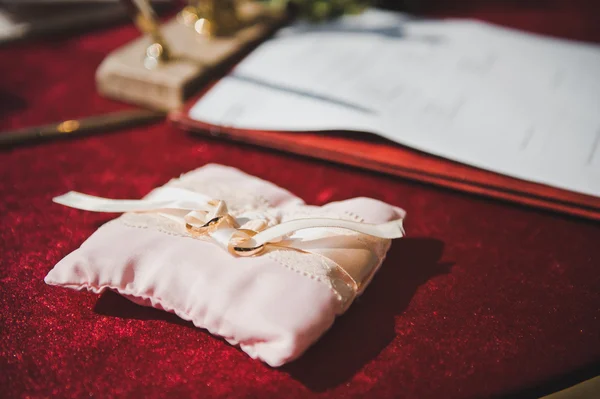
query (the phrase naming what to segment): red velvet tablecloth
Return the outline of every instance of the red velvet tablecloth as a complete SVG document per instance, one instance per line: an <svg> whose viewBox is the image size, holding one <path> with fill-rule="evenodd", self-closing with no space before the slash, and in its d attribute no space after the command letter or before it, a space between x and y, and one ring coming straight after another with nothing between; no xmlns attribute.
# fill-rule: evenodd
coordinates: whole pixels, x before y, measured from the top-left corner
<svg viewBox="0 0 600 399"><path fill-rule="evenodd" d="M535 397L598 374L600 358L600 228L598 224L457 193L404 180L231 143L195 137L162 123L153 126L71 140L0 150L0 396L5 397L262 397L371 397L451 397L462 398L510 395ZM299 360L276 370L249 358L239 350L166 312L140 307L111 293L98 296L44 285L43 278L55 263L77 247L110 216L68 209L52 203L50 198L71 189L114 198L138 198L170 178L210 162L235 166L288 189L313 204L366 195L406 208L408 238L395 242L382 269L366 292L318 343ZM33 43L0 48L0 128L15 128L123 109L127 106L97 96L94 86L94 70L108 52L138 35L127 25L73 38L49 38ZM524 29L578 39L600 41L600 8L597 1L464 1L458 9L438 8L434 15L472 16Z"/></svg>

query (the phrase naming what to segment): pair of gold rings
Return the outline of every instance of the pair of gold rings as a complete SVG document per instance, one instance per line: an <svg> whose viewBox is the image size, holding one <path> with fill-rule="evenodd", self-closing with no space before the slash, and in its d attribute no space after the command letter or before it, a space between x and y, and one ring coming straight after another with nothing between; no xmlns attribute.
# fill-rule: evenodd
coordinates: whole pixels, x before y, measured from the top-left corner
<svg viewBox="0 0 600 399"><path fill-rule="evenodd" d="M246 247L241 245L258 233L253 230L236 228L238 229L231 238L227 249L232 253L241 257L248 257L257 255L263 251L265 247L264 244L254 247ZM219 228L229 218L230 226L235 226L235 221L228 215L226 216L219 216L212 219L203 225L198 227L186 222L186 230L193 236L210 236L211 232Z"/></svg>

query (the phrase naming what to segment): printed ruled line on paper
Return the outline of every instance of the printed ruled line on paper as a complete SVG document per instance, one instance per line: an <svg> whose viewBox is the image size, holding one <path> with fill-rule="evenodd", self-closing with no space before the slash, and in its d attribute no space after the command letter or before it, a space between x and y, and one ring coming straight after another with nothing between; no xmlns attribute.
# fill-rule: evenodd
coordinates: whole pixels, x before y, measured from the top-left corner
<svg viewBox="0 0 600 399"><path fill-rule="evenodd" d="M374 110L362 106L358 104L351 103L346 101L317 93L269 82L266 80L249 76L234 73L234 74L229 75L229 78L255 85L264 87L268 89L274 90L285 93L289 93L317 100L326 102L348 108L360 112L370 114L374 114Z"/></svg>
<svg viewBox="0 0 600 399"><path fill-rule="evenodd" d="M535 132L535 128L531 127L526 131L523 139L521 143L521 150L526 150L529 145L533 137Z"/></svg>
<svg viewBox="0 0 600 399"><path fill-rule="evenodd" d="M600 128L599 128L596 133L592 147L586 163L586 165L591 165L595 157L598 152L598 148L600 145Z"/></svg>

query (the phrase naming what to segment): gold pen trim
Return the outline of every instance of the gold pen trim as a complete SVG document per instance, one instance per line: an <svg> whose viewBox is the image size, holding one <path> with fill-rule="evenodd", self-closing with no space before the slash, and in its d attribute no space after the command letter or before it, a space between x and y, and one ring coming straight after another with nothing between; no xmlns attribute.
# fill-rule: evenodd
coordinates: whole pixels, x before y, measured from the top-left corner
<svg viewBox="0 0 600 399"><path fill-rule="evenodd" d="M79 121L75 120L68 120L61 123L57 126L56 130L61 133L70 133L74 132L79 129L81 125Z"/></svg>

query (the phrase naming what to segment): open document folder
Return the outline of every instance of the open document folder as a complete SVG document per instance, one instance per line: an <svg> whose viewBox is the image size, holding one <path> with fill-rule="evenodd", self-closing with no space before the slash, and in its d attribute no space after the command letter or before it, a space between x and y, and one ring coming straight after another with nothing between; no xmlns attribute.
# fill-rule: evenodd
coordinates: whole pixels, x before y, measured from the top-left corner
<svg viewBox="0 0 600 399"><path fill-rule="evenodd" d="M353 131L373 133L407 147L496 173L479 173L479 186L491 185L512 195L534 197L533 205L555 208L534 203L547 199L558 206L568 203L600 213L600 193L600 46L542 37L469 20L416 20L399 13L371 10L366 13L319 25L300 23L282 30L277 36L260 46L192 106L183 118L190 127L193 121L235 130L299 132L322 131ZM459 183L471 180L465 166L445 161L429 167L428 174L439 172ZM450 176L442 171L448 165L463 172L461 176ZM301 140L296 133L286 133L293 148ZM359 158L370 149L366 145L353 148ZM377 162L394 163L398 160L380 158ZM523 180L498 177L497 173ZM244 139L267 145L258 139ZM322 157L342 161L331 156Z"/></svg>

